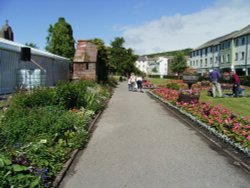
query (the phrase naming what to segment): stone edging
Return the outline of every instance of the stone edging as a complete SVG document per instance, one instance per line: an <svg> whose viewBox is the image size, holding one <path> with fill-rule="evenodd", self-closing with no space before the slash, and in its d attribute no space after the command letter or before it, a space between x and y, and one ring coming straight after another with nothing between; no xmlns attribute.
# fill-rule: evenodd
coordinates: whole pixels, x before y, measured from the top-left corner
<svg viewBox="0 0 250 188"><path fill-rule="evenodd" d="M239 150L249 156L250 156L250 154L248 150L243 150L242 147L238 147L239 145L232 142L228 142L228 137L222 135L215 130L209 127L204 123L198 120L190 114L189 114L186 112L168 102L165 101L161 98L150 91L146 92L152 97L153 97L162 103L162 104L167 105L167 108L171 110L171 112L175 114L178 117L182 116L180 115L184 115L188 118L190 118L187 120L183 119L183 117L180 119L182 120L193 128L198 132L204 137L211 142L217 147L228 155L239 164L249 173L250 171L250 165L242 161L238 156L234 154L217 142L208 136L204 133L196 126L190 123L190 120L194 121L199 125L206 129L211 133L217 137L217 138L221 139L235 148ZM227 139L224 138L226 137Z"/></svg>

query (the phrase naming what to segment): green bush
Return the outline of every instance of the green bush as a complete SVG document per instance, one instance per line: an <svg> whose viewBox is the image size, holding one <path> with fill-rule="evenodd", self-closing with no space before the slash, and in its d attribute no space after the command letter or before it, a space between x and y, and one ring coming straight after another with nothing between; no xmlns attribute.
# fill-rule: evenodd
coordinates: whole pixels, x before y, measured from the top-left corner
<svg viewBox="0 0 250 188"><path fill-rule="evenodd" d="M11 102L11 106L17 107L20 108L32 108L41 106L56 105L57 101L56 100L56 94L54 89L46 88L37 88L39 89L35 89L30 93L26 93L20 92L22 93L17 93Z"/></svg>
<svg viewBox="0 0 250 188"><path fill-rule="evenodd" d="M166 88L171 89L178 91L179 91L180 87L178 84L179 83L172 82L170 84L169 82L166 86Z"/></svg>
<svg viewBox="0 0 250 188"><path fill-rule="evenodd" d="M97 87L97 84L92 81L81 81L77 82L63 83L64 82L58 83L58 84L56 88L56 93L58 104L62 106L66 109L78 108L87 106L88 102L89 95L88 88L93 88Z"/></svg>
<svg viewBox="0 0 250 188"><path fill-rule="evenodd" d="M160 78L160 75L148 75L149 78Z"/></svg>
<svg viewBox="0 0 250 188"><path fill-rule="evenodd" d="M178 76L172 75L164 75L163 78L168 79L172 79L177 80L178 78Z"/></svg>
<svg viewBox="0 0 250 188"><path fill-rule="evenodd" d="M52 138L56 135L59 137L63 137L65 132L69 130L74 131L76 126L77 127L83 126L83 120L76 114L65 110L57 106L49 106L45 107L34 108L31 110L22 110L17 113L13 113L13 111L8 111L2 121L2 133L6 138L4 144L10 147L16 144L22 146L30 142L36 141L42 139L49 139L53 142Z"/></svg>
<svg viewBox="0 0 250 188"><path fill-rule="evenodd" d="M62 168L64 163L68 158L70 152L74 149L84 147L88 139L88 133L87 131L88 125L96 111L101 109L110 95L107 88L101 87L91 81L79 81L81 82L59 83L54 89L42 88L35 90L30 93L18 93L12 100L10 106L1 119L0 124L0 187L42 187L51 186L54 177Z"/></svg>
<svg viewBox="0 0 250 188"><path fill-rule="evenodd" d="M250 76L240 76L241 81L241 85L250 86Z"/></svg>

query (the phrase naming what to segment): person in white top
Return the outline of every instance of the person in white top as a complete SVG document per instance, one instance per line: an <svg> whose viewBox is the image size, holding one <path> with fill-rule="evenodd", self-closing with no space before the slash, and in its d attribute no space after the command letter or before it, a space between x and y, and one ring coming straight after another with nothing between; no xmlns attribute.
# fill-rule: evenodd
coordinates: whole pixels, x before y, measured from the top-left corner
<svg viewBox="0 0 250 188"><path fill-rule="evenodd" d="M131 86L133 91L135 91L136 87L135 89L136 85L136 78L134 74L135 73L131 73L130 80L131 78Z"/></svg>
<svg viewBox="0 0 250 188"><path fill-rule="evenodd" d="M132 90L131 77L132 76L129 76L128 81L128 90L131 91Z"/></svg>

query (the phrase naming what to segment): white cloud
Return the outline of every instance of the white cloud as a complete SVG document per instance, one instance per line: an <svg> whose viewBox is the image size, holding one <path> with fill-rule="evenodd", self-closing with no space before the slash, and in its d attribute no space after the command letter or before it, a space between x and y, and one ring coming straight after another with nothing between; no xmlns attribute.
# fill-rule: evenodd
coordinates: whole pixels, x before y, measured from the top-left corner
<svg viewBox="0 0 250 188"><path fill-rule="evenodd" d="M177 14L173 16L163 16L157 20L153 21L134 27L128 27L124 29L123 33L126 43L126 47L130 47L134 49L136 53L141 54L151 53L176 50L190 47L195 48L210 40L240 29L250 24L250 7L249 0L218 0L215 4L208 8L194 13L185 15Z"/></svg>

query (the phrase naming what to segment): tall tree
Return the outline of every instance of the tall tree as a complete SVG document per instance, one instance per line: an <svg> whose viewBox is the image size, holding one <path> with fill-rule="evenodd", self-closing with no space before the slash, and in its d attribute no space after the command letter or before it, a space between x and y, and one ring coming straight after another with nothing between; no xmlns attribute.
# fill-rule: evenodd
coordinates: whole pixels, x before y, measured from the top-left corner
<svg viewBox="0 0 250 188"><path fill-rule="evenodd" d="M107 67L108 59L108 52L107 48L104 43L103 40L96 38L89 41L91 42L97 46L98 52L97 56L96 71L97 79L98 83L104 83L108 81L108 71Z"/></svg>
<svg viewBox="0 0 250 188"><path fill-rule="evenodd" d="M110 71L111 72L123 75L125 75L132 72L137 72L137 69L134 64L138 57L138 56L134 54L132 49L128 48L129 49L124 48L123 45L125 41L123 37L117 37L111 42L111 46L109 49L109 60L108 67Z"/></svg>
<svg viewBox="0 0 250 188"><path fill-rule="evenodd" d="M172 71L173 72L178 74L179 76L187 67L187 61L183 53L181 52L177 52L172 61L170 67Z"/></svg>
<svg viewBox="0 0 250 188"><path fill-rule="evenodd" d="M52 53L65 57L72 59L74 59L73 58L75 51L75 45L74 47L75 41L73 37L73 31L70 24L67 23L63 17L59 17L58 22L53 25L55 26L50 25L48 31L48 36L46 37L47 41L46 50Z"/></svg>

